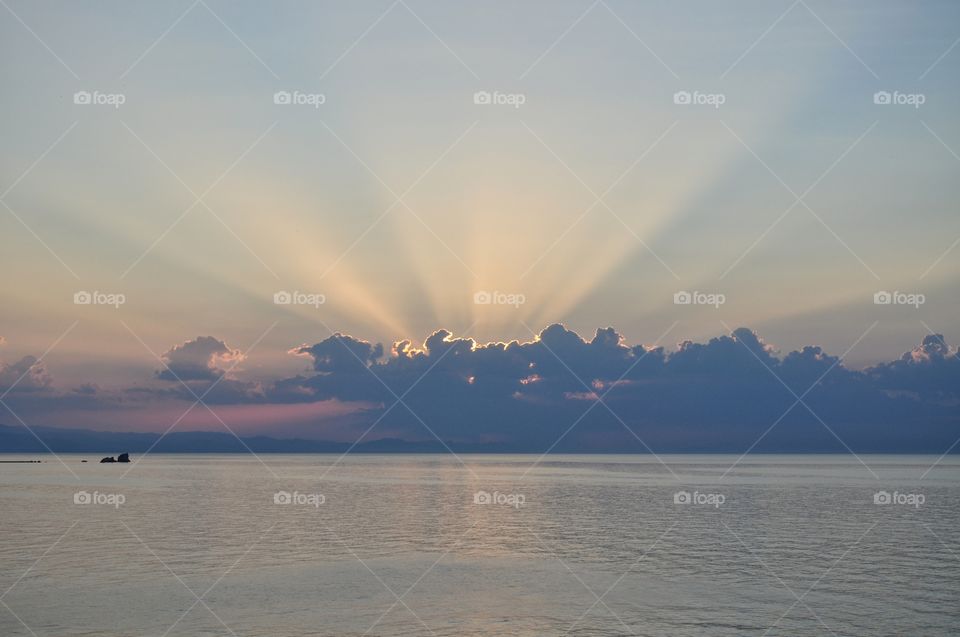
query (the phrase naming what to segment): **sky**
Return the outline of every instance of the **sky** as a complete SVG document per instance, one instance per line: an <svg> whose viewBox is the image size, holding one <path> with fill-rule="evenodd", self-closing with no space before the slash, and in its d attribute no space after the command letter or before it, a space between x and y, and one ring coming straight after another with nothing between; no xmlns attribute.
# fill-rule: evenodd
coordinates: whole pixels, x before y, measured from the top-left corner
<svg viewBox="0 0 960 637"><path fill-rule="evenodd" d="M0 361L5 423L159 431L175 426L353 439L388 408L392 398L347 377L335 390L317 384L357 370L315 356L319 345L383 344L360 372L402 394L420 376L390 375L409 356L438 362L424 342L440 330L475 342L534 343L548 326L561 325L586 343L610 326L624 348L664 349L664 366L692 343L740 344L778 359L745 359L785 374L778 361L810 345L837 359L836 368L905 404L901 417L949 421L957 405L955 354L960 320L960 259L958 82L960 6L953 2L618 2L277 2L55 3L4 0L0 9L0 126L0 252L6 272L0 280ZM508 436L488 421L549 422L562 432L591 392L566 385L617 383L622 367L575 368L537 414L512 410L538 372L486 370L487 360L448 372L467 379L479 369L512 384L482 398L497 408L468 432L453 426L443 436ZM704 410L687 414L624 401L625 419L638 427L708 420L719 404L704 388L673 377ZM848 388L828 404L838 418L864 423L878 417L868 409L847 417L863 396ZM463 416L457 405L424 394L421 409L443 424ZM383 417L382 435L427 435L408 409L406 421ZM906 353L908 361L934 362L938 375L888 366ZM737 366L743 399L762 388ZM731 422L753 413L737 402L728 406ZM214 382L209 400L177 419Z"/></svg>

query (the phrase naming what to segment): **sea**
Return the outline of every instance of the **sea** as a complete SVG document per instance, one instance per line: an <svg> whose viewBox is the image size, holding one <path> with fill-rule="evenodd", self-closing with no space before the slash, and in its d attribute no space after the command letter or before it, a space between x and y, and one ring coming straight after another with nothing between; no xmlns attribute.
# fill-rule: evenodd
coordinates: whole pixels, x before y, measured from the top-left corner
<svg viewBox="0 0 960 637"><path fill-rule="evenodd" d="M960 633L960 456L834 455L266 455L134 454L130 464L102 464L92 455L0 455L0 634L4 636L417 636L955 635Z"/></svg>

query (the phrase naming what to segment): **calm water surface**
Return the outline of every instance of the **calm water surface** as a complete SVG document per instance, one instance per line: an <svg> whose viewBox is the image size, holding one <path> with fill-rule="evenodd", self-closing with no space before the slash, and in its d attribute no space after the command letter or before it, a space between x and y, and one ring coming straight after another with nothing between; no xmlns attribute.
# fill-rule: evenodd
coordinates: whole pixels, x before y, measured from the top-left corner
<svg viewBox="0 0 960 637"><path fill-rule="evenodd" d="M549 456L537 464L537 456L423 456L311 456L149 455L134 465L81 464L79 455L37 464L0 464L0 636L185 635L289 636L438 635L953 635L960 629L960 459L921 456L863 456L863 464L851 456L750 456L731 470L737 456L663 456L666 465L646 456Z"/></svg>

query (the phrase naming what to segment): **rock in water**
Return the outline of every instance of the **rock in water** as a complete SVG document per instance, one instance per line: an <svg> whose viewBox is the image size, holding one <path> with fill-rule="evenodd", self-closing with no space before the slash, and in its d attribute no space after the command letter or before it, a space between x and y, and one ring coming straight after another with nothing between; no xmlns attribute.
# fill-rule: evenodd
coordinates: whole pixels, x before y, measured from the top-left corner
<svg viewBox="0 0 960 637"><path fill-rule="evenodd" d="M106 457L101 459L100 463L112 463L116 462L125 463L129 463L130 461L128 453L121 453L117 458L111 457Z"/></svg>

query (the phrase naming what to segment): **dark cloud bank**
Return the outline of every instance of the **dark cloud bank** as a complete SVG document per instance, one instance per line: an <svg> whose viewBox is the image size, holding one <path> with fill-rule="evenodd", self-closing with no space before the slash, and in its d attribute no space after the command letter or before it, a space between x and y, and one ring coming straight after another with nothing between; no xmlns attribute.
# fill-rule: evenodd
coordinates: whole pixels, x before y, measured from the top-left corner
<svg viewBox="0 0 960 637"><path fill-rule="evenodd" d="M440 330L429 337L420 351L405 341L395 345L386 357L381 347L342 334L293 351L312 358L315 374L280 382L272 389L279 399L305 396L370 401L388 408L413 385L400 406L373 412L387 429L406 431L410 437L429 437L428 427L444 440L507 442L519 449L541 450L563 437L553 450L743 451L756 443L754 451L845 451L845 444L858 451L945 451L960 435L960 360L939 335L927 335L921 345L900 359L860 371L845 368L837 358L812 345L780 357L750 329L742 328L703 344L683 341L675 351L626 345L613 328L599 329L589 341L560 325L550 325L532 342L478 344Z"/></svg>
<svg viewBox="0 0 960 637"><path fill-rule="evenodd" d="M456 450L488 449L540 452L552 447L552 452L742 452L750 448L755 452L945 452L960 436L960 359L939 334L924 337L922 344L899 359L862 370L849 370L835 357L812 345L782 356L746 327L704 343L683 342L674 350L626 345L614 328L599 329L589 341L559 324L547 327L531 342L477 344L440 329L419 347L402 340L387 353L382 345L341 334L290 351L311 360L310 372L268 384L241 381L224 374L217 362L236 360L240 354L211 336L191 341L168 351L167 361L198 394L216 380L217 384L205 399L209 404L314 402L334 399L361 405L352 418L357 436L376 421L365 442L391 435L409 441L435 441L434 433ZM171 381L165 395L193 398L179 382ZM170 380L166 369L157 376Z"/></svg>

